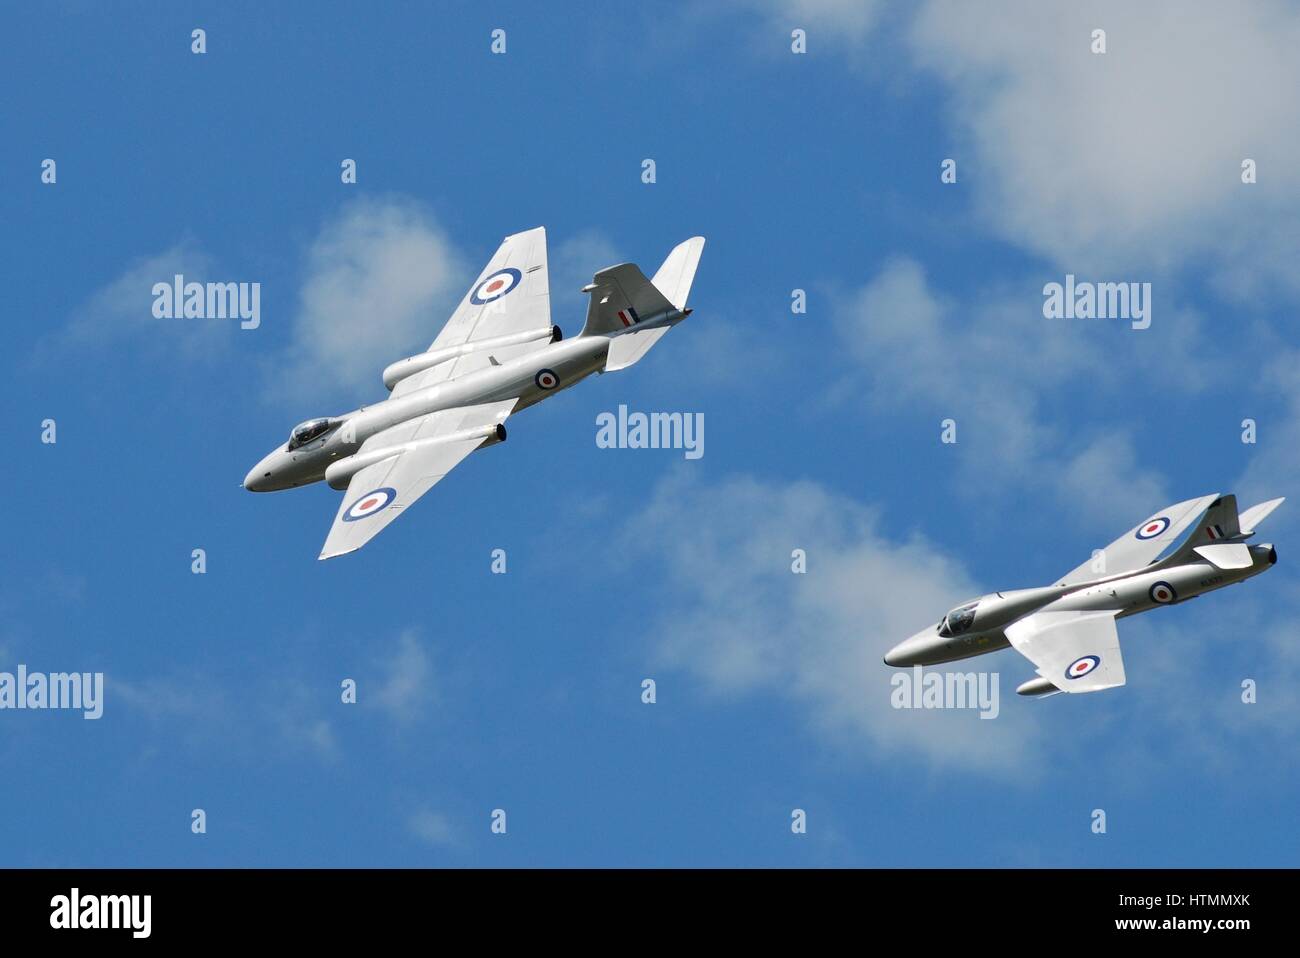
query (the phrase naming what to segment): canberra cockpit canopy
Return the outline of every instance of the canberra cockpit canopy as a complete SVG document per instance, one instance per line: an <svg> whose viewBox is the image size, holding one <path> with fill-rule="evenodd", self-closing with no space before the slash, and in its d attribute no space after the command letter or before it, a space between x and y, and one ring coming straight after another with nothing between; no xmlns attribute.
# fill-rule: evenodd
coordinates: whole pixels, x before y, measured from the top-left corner
<svg viewBox="0 0 1300 958"><path fill-rule="evenodd" d="M320 418L303 422L292 430L288 446L288 450L294 450L310 442L328 432L332 424L332 420L328 418Z"/></svg>

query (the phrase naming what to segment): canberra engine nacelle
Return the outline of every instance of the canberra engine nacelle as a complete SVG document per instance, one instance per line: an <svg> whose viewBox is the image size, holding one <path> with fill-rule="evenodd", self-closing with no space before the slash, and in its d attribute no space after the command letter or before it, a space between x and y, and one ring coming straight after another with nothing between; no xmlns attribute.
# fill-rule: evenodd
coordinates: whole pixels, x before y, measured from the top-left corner
<svg viewBox="0 0 1300 958"><path fill-rule="evenodd" d="M385 368L382 375L385 387L390 391L402 380L432 367L468 354L489 349L522 344L548 338L552 343L560 341L563 337L561 329L555 324L518 333L482 339L455 346L444 347L400 360Z"/></svg>
<svg viewBox="0 0 1300 958"><path fill-rule="evenodd" d="M495 424L469 429L434 438L403 443L357 454L330 464L325 471L326 482L332 489L345 490L354 475L369 466L406 453L455 442L478 439L484 440L479 448L504 441L507 435L504 424Z"/></svg>

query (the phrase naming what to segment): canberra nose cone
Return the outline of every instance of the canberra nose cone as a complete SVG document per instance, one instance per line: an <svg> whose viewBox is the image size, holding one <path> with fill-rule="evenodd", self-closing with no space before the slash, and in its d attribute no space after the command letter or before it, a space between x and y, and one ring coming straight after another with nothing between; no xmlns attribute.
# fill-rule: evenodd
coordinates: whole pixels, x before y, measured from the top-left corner
<svg viewBox="0 0 1300 958"><path fill-rule="evenodd" d="M244 479L242 484L244 489L253 492L264 491L271 475L260 462L259 465L250 470Z"/></svg>
<svg viewBox="0 0 1300 958"><path fill-rule="evenodd" d="M254 492L274 491L284 486L283 477L284 466L282 449L274 450L265 456L248 472L243 481L243 486L246 490Z"/></svg>

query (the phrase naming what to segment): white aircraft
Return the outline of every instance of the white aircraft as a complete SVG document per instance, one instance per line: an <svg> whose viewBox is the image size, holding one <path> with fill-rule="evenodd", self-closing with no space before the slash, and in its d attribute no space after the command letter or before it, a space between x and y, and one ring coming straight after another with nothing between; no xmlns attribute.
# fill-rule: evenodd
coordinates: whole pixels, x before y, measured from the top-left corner
<svg viewBox="0 0 1300 958"><path fill-rule="evenodd" d="M1017 687L1021 695L1090 692L1121 686L1126 682L1115 620L1160 606L1181 602L1262 573L1277 561L1272 544L1246 545L1259 523L1285 500L1277 497L1238 514L1235 496L1213 494L1171 505L1135 527L1051 586L989 594L958 606L935 625L898 644L883 659L887 665L902 667L950 662L1012 646L1035 665L1039 677ZM1175 547L1188 528L1194 531Z"/></svg>
<svg viewBox="0 0 1300 958"><path fill-rule="evenodd" d="M387 400L342 415L308 420L294 428L288 441L264 457L245 477L243 487L254 492L283 490L323 480L346 493L319 557L325 560L360 548L476 449L505 440L504 419L597 372L619 370L635 364L673 326L692 313L685 305L704 244L704 237L691 238L674 248L651 281L633 264L602 269L582 291L591 294L585 325L579 337L564 342L559 328L551 324L545 231L542 227L507 237L427 351L388 366L382 380L391 393Z"/></svg>

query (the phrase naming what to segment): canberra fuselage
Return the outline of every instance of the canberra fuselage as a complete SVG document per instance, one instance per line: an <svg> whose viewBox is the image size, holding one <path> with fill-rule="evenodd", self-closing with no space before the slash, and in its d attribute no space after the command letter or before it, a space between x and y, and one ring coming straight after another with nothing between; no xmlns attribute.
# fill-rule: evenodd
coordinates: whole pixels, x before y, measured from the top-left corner
<svg viewBox="0 0 1300 958"><path fill-rule="evenodd" d="M457 378L396 398L391 398L337 417L337 426L320 437L291 450L288 441L267 455L248 473L243 485L251 491L275 491L322 481L330 464L354 455L365 440L390 427L434 412L519 397L518 409L526 408L603 369L609 340L603 337L583 337L557 342L507 362L482 368Z"/></svg>

